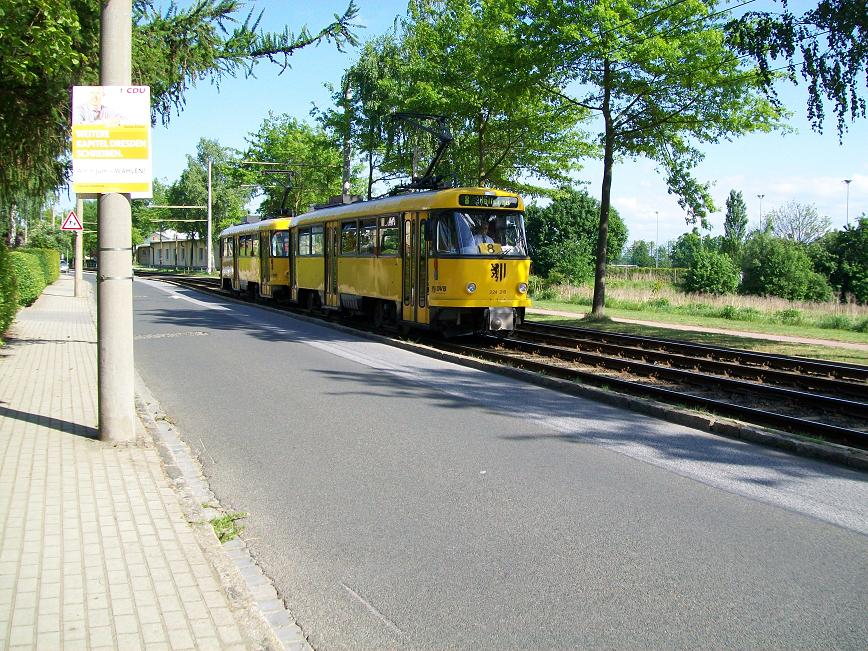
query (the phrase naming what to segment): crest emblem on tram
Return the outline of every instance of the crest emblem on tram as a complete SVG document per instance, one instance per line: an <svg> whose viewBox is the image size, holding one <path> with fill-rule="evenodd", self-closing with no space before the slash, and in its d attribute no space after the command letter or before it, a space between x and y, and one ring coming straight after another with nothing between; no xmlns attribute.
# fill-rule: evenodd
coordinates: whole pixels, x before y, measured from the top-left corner
<svg viewBox="0 0 868 651"><path fill-rule="evenodd" d="M491 263L491 276L496 282L500 282L504 280L506 276L506 263Z"/></svg>

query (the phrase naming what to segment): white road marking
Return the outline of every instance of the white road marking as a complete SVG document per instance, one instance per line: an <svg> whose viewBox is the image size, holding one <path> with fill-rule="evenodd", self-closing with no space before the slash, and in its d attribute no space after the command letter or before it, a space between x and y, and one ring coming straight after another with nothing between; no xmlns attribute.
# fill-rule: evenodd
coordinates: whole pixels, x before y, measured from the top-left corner
<svg viewBox="0 0 868 651"><path fill-rule="evenodd" d="M199 300L185 294L179 293L174 286L168 286L161 282L144 279L137 279L138 282L151 286L169 294L171 298L184 300L207 309L222 311L231 311L231 309L225 306L206 302Z"/></svg>
<svg viewBox="0 0 868 651"><path fill-rule="evenodd" d="M404 632L392 621L373 606L370 602L365 599L354 590L342 581L341 586L347 590L353 597L361 603L373 614L385 624L389 628L400 635L404 635Z"/></svg>

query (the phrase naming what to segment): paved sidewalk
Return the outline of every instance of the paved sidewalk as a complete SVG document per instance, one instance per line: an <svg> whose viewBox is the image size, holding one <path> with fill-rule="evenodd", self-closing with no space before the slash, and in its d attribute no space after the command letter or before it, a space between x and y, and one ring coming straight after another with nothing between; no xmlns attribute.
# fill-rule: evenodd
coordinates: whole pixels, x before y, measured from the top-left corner
<svg viewBox="0 0 868 651"><path fill-rule="evenodd" d="M236 542L229 560L207 523L193 521L176 480L170 480L149 430L140 425L136 443L115 445L97 440L97 358L94 298L74 298L72 276L65 276L46 290L33 306L20 311L0 352L0 649L234 649L301 648L305 645L296 626L294 640L281 635L265 620L238 569L250 564Z"/></svg>

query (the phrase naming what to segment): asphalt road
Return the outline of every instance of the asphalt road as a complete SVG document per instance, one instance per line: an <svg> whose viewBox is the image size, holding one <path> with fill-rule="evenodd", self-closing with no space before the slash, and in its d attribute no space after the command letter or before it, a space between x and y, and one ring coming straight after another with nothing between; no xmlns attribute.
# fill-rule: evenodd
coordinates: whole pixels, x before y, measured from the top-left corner
<svg viewBox="0 0 868 651"><path fill-rule="evenodd" d="M324 325L147 281L135 281L136 369L202 460L212 488L225 507L249 512L244 538L317 649L574 648L865 648L868 636L868 475L705 433L392 348Z"/></svg>

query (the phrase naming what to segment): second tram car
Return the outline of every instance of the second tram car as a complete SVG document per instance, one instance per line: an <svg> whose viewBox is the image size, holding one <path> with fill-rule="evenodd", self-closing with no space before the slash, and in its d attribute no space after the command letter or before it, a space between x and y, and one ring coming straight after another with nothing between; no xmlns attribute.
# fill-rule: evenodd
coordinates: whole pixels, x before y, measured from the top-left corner
<svg viewBox="0 0 868 651"><path fill-rule="evenodd" d="M224 287L265 297L286 297L308 308L367 314L377 325L429 328L450 335L484 332L510 333L523 321L525 309L530 306L528 287L530 263L525 237L522 198L514 194L485 188L454 188L394 196L382 199L319 209L296 217L264 220L258 223L231 227L221 232L221 278Z"/></svg>

